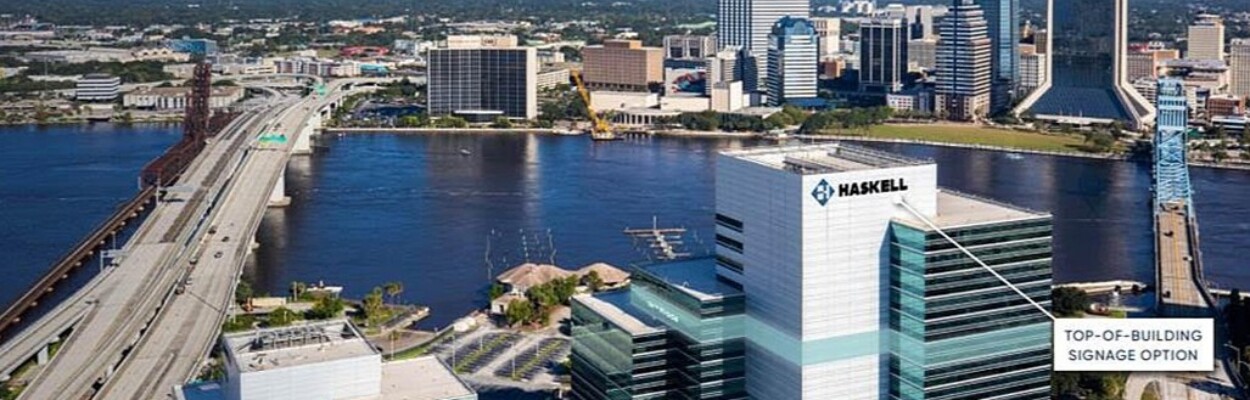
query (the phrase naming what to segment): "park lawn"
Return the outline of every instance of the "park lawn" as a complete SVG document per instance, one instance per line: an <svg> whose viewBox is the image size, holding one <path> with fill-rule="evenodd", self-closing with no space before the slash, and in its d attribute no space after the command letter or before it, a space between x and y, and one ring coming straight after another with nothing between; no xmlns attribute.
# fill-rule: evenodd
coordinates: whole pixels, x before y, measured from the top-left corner
<svg viewBox="0 0 1250 400"><path fill-rule="evenodd" d="M842 135L929 141L947 143L981 145L1031 150L1062 152L1090 152L1082 136L1074 135L1042 134L972 126L930 125L884 125L872 126L866 134L862 132L834 132Z"/></svg>

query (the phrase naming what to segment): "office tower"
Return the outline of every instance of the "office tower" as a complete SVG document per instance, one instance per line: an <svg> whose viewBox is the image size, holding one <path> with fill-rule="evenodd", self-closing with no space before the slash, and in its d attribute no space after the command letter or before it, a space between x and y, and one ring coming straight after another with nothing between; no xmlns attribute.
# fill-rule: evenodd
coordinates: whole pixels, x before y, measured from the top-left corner
<svg viewBox="0 0 1250 400"><path fill-rule="evenodd" d="M1019 81L1018 46L1021 36L1019 15L1021 11L1018 0L977 0L976 2L984 13L984 18L988 24L987 33L992 45L991 60L993 72L991 94L991 107L990 112L996 114L1009 109L1015 98L1015 91ZM958 7L960 0L955 0L954 7Z"/></svg>
<svg viewBox="0 0 1250 400"><path fill-rule="evenodd" d="M1162 49L1148 44L1135 43L1130 45L1126 58L1126 78L1130 83L1142 78L1158 78L1159 69L1164 61L1180 58L1177 50Z"/></svg>
<svg viewBox="0 0 1250 400"><path fill-rule="evenodd" d="M1119 120L1136 129L1153 120L1155 110L1136 91L1132 90L1125 78L1125 65L1127 17L1127 0L1052 0L1051 18L1047 29L1049 42L1047 83L1023 100L1015 110L1016 114L1028 112L1042 119L1056 119L1105 124Z"/></svg>
<svg viewBox="0 0 1250 400"><path fill-rule="evenodd" d="M1033 38L1037 53L1042 54L1047 54L1050 52L1049 41L1049 31L1045 29L1038 29L1034 31Z"/></svg>
<svg viewBox="0 0 1250 400"><path fill-rule="evenodd" d="M810 20L814 26L819 39L819 57L822 59L834 56L840 53L840 46L841 22L840 18L823 17L819 18L811 18Z"/></svg>
<svg viewBox="0 0 1250 400"><path fill-rule="evenodd" d="M990 112L991 66L991 41L987 34L987 26L983 10L972 0L956 0L939 26L940 40L937 49L937 78L935 108L936 114L953 120L968 121L984 118Z"/></svg>
<svg viewBox="0 0 1250 400"><path fill-rule="evenodd" d="M589 46L582 50L585 84L594 90L648 91L650 84L663 82L663 65L664 51L659 48L643 47L640 40L607 40L603 45Z"/></svg>
<svg viewBox="0 0 1250 400"><path fill-rule="evenodd" d="M783 17L809 18L810 14L810 0L718 0L718 20L717 45L722 48L726 46L741 46L747 54L755 58L754 62L745 62L740 65L751 70L744 70L744 78L754 78L755 82L747 82L748 90L753 90L762 85L766 75L761 69L766 67L770 32L774 24Z"/></svg>
<svg viewBox="0 0 1250 400"><path fill-rule="evenodd" d="M1229 48L1230 85L1229 89L1229 93L1236 96L1246 97L1250 97L1250 39L1234 39Z"/></svg>
<svg viewBox="0 0 1250 400"><path fill-rule="evenodd" d="M1188 27L1188 48L1185 58L1196 60L1224 60L1224 40L1225 28L1220 17L1215 15L1203 14L1198 16L1193 24Z"/></svg>
<svg viewBox="0 0 1250 400"><path fill-rule="evenodd" d="M732 47L722 49L712 56L705 60L706 70L706 86L710 94L717 84L724 82L740 81L738 57L741 49Z"/></svg>
<svg viewBox="0 0 1250 400"><path fill-rule="evenodd" d="M1046 79L1046 54L1037 53L1034 45L1022 44L1020 52L1020 94L1026 96L1031 93L1041 86Z"/></svg>
<svg viewBox="0 0 1250 400"><path fill-rule="evenodd" d="M859 87L861 92L874 93L883 93L896 92L902 89L903 79L907 73L908 53L907 45L908 37L906 23L902 19L876 18L860 23L860 50Z"/></svg>
<svg viewBox="0 0 1250 400"><path fill-rule="evenodd" d="M1043 307L1049 307L1051 276L1051 216L937 188L937 165L853 146L834 144L759 148L721 153L716 162L716 257L642 266L638 275L641 284L625 291L574 297L573 391L577 399L644 398L907 400L947 398L1045 398L1049 392L1051 323L1044 314L938 235L921 217L970 245L972 251ZM745 368L746 397L739 391L739 368ZM687 376L707 375L696 388Z"/></svg>
<svg viewBox="0 0 1250 400"><path fill-rule="evenodd" d="M119 77L106 74L95 73L84 75L76 81L75 99L79 101L111 101L116 99L120 95L121 80Z"/></svg>
<svg viewBox="0 0 1250 400"><path fill-rule="evenodd" d="M933 37L928 39L913 39L909 40L907 45L908 59L908 70L912 72L934 71L937 67L937 48L939 44L938 40Z"/></svg>
<svg viewBox="0 0 1250 400"><path fill-rule="evenodd" d="M427 58L428 66L428 106L430 115L456 115L477 121L489 121L497 117L532 119L537 117L537 83L538 67L536 50L532 48L520 48L511 46L505 41L476 40L452 36L444 47L429 50Z"/></svg>
<svg viewBox="0 0 1250 400"><path fill-rule="evenodd" d="M809 101L817 98L817 85L818 37L812 23L804 18L783 17L775 24L771 33L768 54L768 68L767 85L768 103L773 106L777 106L798 101Z"/></svg>
<svg viewBox="0 0 1250 400"><path fill-rule="evenodd" d="M705 58L713 56L717 51L715 41L713 37L705 35L669 35L664 38L664 56L666 60L697 60L701 61Z"/></svg>
<svg viewBox="0 0 1250 400"><path fill-rule="evenodd" d="M927 5L921 6L906 6L905 13L909 25L910 39L932 39L937 37L936 30L934 7Z"/></svg>

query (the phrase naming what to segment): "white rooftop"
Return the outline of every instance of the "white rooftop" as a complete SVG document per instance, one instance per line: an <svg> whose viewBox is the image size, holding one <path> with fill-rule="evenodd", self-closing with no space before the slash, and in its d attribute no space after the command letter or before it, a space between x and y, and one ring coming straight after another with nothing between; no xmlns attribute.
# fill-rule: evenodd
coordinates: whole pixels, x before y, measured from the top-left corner
<svg viewBox="0 0 1250 400"><path fill-rule="evenodd" d="M722 152L727 156L749 161L773 168L801 174L817 174L891 168L932 164L932 161L913 159L881 151L838 143L813 145L759 147L750 149Z"/></svg>
<svg viewBox="0 0 1250 400"><path fill-rule="evenodd" d="M578 302L590 309L600 316L605 318L631 335L640 335L660 332L660 330L652 326L632 315L622 310L618 305L607 302L602 298L586 294L574 296L573 300ZM610 293L601 296L619 295L621 293Z"/></svg>
<svg viewBox="0 0 1250 400"><path fill-rule="evenodd" d="M1032 219L1044 217L1048 214L1029 210L948 190L939 190L937 198L938 215L929 219L940 228L947 228L990 223ZM895 219L897 221L924 230L929 230L929 226L909 214Z"/></svg>
<svg viewBox="0 0 1250 400"><path fill-rule="evenodd" d="M227 354L239 368L241 373L269 370L324 362L336 360L370 356L380 356L357 329L345 320L340 319L287 327L263 329L223 335L222 340Z"/></svg>
<svg viewBox="0 0 1250 400"><path fill-rule="evenodd" d="M454 375L448 367L434 356L427 356L414 359L384 363L382 369L382 393L381 400L455 400L476 398L474 391L462 381Z"/></svg>

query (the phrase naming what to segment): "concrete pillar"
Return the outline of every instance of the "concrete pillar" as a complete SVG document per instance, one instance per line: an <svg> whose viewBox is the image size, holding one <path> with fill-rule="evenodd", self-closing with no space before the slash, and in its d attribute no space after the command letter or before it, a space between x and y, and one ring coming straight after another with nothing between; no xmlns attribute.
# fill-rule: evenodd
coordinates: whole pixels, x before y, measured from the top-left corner
<svg viewBox="0 0 1250 400"><path fill-rule="evenodd" d="M300 126L295 138L292 149L292 155L307 155L312 153L312 148L311 143L312 137L315 133L317 128L321 127L321 117L320 113L312 113L306 123Z"/></svg>
<svg viewBox="0 0 1250 400"><path fill-rule="evenodd" d="M268 206L271 207L284 207L289 205L291 201L290 197L285 194L285 169L279 177L270 195Z"/></svg>
<svg viewBox="0 0 1250 400"><path fill-rule="evenodd" d="M49 348L46 344L37 352L36 359L37 365L44 365L48 363L50 356L49 352Z"/></svg>

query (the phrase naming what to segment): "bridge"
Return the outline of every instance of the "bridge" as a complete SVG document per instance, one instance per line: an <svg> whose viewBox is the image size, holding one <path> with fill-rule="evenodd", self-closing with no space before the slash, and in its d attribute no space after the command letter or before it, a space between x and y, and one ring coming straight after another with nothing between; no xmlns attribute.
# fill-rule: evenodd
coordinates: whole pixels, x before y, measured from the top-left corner
<svg viewBox="0 0 1250 400"><path fill-rule="evenodd" d="M378 81L345 79L329 83L325 96L296 97L281 95L270 98L267 104L244 112L220 127L215 136L190 135L154 163L172 167L169 171L143 174L141 192L136 198L146 214L129 218L142 220L108 267L41 316L29 317L0 342L0 380L6 380L18 367L33 361L42 366L27 381L21 399L146 399L170 397L173 388L190 380L203 364L233 303L233 292L266 207L285 201L285 166L292 155L311 153L310 137L347 95L371 89ZM66 257L53 268L30 293L37 300L22 300L12 308L18 322L65 274L63 265L82 265L82 255L99 248L99 233L95 232ZM112 232L117 222L111 218L98 232ZM140 207L129 204L121 210L134 215ZM197 119L188 113L189 132ZM49 346L58 342L59 350L52 354Z"/></svg>
<svg viewBox="0 0 1250 400"><path fill-rule="evenodd" d="M1219 318L1218 304L1212 296L1204 278L1201 260L1199 233L1186 159L1188 126L1188 109L1183 83L1174 79L1161 79L1158 86L1156 129L1154 140L1152 210L1155 236L1156 312L1163 317L1192 318ZM1149 386L1165 399L1218 400L1245 398L1240 388L1244 386L1231 367L1238 362L1239 352L1227 353L1222 344L1226 335L1221 323L1217 323L1216 362L1211 372L1134 372L1126 379L1124 399L1140 399Z"/></svg>

